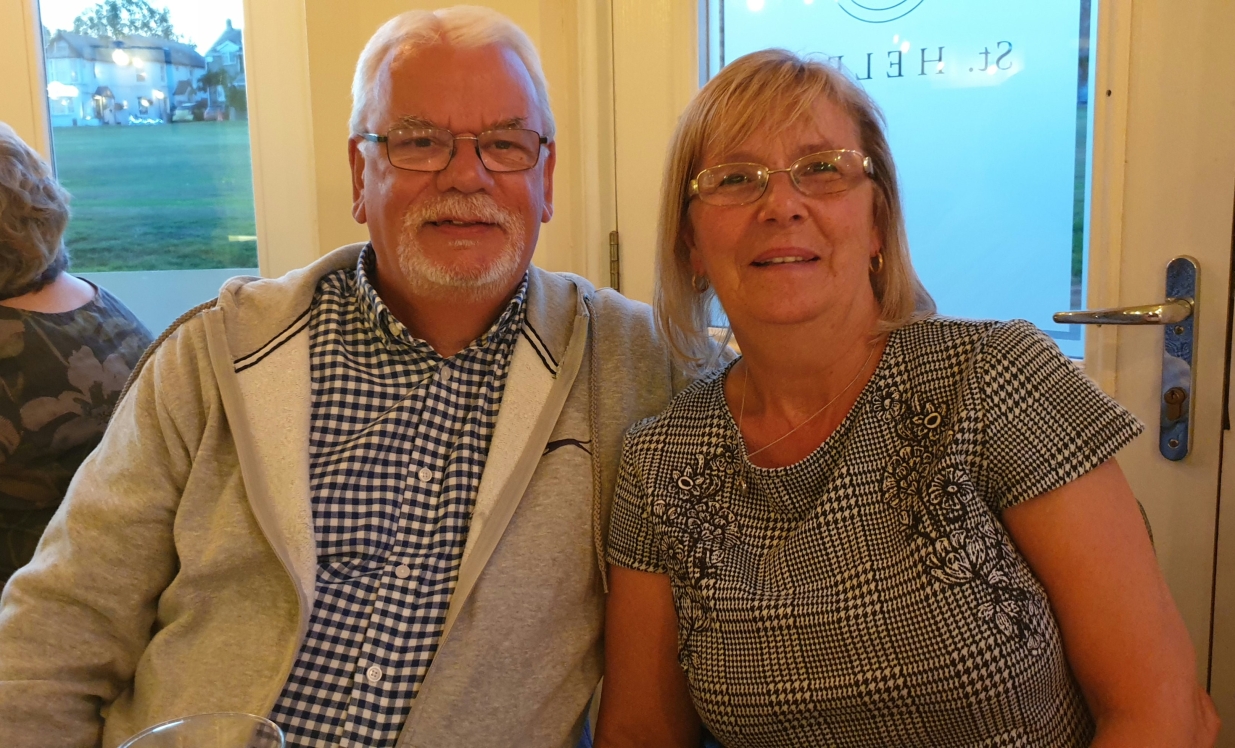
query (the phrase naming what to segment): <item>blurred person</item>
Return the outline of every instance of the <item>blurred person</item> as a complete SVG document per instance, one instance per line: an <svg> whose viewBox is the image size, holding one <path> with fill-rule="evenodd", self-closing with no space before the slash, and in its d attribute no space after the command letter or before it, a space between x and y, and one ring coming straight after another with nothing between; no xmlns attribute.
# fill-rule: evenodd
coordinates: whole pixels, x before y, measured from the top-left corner
<svg viewBox="0 0 1235 748"><path fill-rule="evenodd" d="M1218 726L1211 701L1196 681L1195 652L1159 568L1134 498L1113 456L1144 427L1087 379L1050 339L1026 321L998 322L941 318L910 262L894 165L876 104L838 68L778 49L735 59L704 87L686 110L671 144L662 202L656 310L658 324L685 369L714 372L676 397L663 413L634 427L626 439L612 519L605 679L597 748L697 746L703 725L728 748L786 746L1208 746ZM707 309L714 298L724 307L743 357L720 370L707 340Z"/></svg>
<svg viewBox="0 0 1235 748"><path fill-rule="evenodd" d="M0 122L0 588L17 569L29 561L48 521L58 508L78 466L98 444L128 376L152 338L148 331L120 301L104 290L66 272L70 258L62 240L70 214L68 193L58 184L49 165L6 124Z"/></svg>
<svg viewBox="0 0 1235 748"><path fill-rule="evenodd" d="M235 711L271 716L294 746L574 746L602 669L603 544L622 435L632 422L659 412L687 381L655 334L651 309L579 278L530 266L541 224L553 217L555 126L539 57L524 31L491 9L459 7L403 13L381 27L363 50L355 72L349 140L354 218L368 227L370 243L341 248L279 279L231 279L215 301L189 313L154 347L119 405L101 445L83 465L33 562L14 576L0 604L0 746L113 745L157 722L198 712Z"/></svg>

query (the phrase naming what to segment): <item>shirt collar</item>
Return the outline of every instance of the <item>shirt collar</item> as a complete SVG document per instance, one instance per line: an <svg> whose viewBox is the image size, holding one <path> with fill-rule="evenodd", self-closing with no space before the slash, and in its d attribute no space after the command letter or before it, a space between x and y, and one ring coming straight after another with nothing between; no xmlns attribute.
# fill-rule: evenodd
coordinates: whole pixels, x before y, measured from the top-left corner
<svg viewBox="0 0 1235 748"><path fill-rule="evenodd" d="M375 251L370 243L360 253L356 267L356 297L361 314L367 326L389 343L407 347L418 353L422 353L432 358L440 358L427 342L414 336L389 310L370 280L375 271ZM528 286L528 275L526 271L514 296L488 330L461 353L476 347L487 347L502 339L516 336L523 325L526 314L526 298Z"/></svg>

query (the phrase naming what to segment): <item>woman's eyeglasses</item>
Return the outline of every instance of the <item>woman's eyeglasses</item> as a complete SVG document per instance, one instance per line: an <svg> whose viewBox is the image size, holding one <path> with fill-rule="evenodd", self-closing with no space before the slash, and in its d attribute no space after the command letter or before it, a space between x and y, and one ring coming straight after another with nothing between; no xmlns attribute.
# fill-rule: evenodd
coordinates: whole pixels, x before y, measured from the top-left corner
<svg viewBox="0 0 1235 748"><path fill-rule="evenodd" d="M841 192L851 188L860 180L875 175L871 158L855 150L832 150L810 154L798 159L787 168L771 169L761 164L749 163L728 163L704 169L690 183L689 195L711 205L732 206L747 204L757 201L765 192L771 175L786 171L799 191L808 196L819 196Z"/></svg>

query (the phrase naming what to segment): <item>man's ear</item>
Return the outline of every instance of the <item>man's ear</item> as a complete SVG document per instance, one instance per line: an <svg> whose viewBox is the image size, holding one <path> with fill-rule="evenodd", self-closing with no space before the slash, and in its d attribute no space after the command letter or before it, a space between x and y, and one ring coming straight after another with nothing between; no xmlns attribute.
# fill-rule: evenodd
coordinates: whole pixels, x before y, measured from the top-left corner
<svg viewBox="0 0 1235 748"><path fill-rule="evenodd" d="M542 224L550 221L553 215L553 178L556 162L556 142L550 142L545 146L548 152L544 162L544 205L542 213Z"/></svg>
<svg viewBox="0 0 1235 748"><path fill-rule="evenodd" d="M348 140L348 157L351 170L353 197L352 215L358 223L363 224L367 221L364 199L364 176L366 159L360 148L360 137L354 136Z"/></svg>

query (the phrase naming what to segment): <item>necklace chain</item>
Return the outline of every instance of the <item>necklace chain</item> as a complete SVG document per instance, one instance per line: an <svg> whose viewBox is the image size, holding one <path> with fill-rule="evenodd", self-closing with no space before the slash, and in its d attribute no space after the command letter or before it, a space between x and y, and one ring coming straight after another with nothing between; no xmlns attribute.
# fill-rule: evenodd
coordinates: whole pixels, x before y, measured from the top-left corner
<svg viewBox="0 0 1235 748"><path fill-rule="evenodd" d="M784 440L813 420L843 396L855 384L874 354L876 346L872 346L870 352L849 383L835 396L807 418L780 437L759 449L747 454L747 460ZM741 401L737 424L740 439L744 439L742 432L747 386L749 378L749 365L744 373Z"/></svg>

